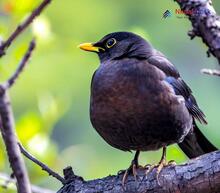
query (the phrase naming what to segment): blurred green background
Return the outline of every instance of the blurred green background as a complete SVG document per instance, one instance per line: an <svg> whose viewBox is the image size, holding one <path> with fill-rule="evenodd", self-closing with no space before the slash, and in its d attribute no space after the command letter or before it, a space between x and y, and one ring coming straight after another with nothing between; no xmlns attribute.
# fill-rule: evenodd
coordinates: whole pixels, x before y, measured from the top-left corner
<svg viewBox="0 0 220 193"><path fill-rule="evenodd" d="M205 57L207 48L199 38L190 42L187 32L192 26L183 15L177 17L174 10L179 8L177 4L170 0L163 1L157 0L136 0L114 0L110 1L104 0L82 0L78 1L66 0L53 0L47 9L34 22L14 43L7 52L7 56L0 60L0 77L1 81L5 80L13 71L27 48L28 43L34 35L37 39L37 47L29 65L10 92L16 120L17 132L22 143L31 153L57 171L61 173L63 168L69 165L73 167L75 173L82 176L86 179L100 178L111 174L115 174L118 170L127 168L133 156L131 153L123 152L113 148L103 141L92 127L89 118L89 105L90 83L93 73L99 64L98 58L95 54L83 52L77 48L78 43L96 41L106 34L115 31L131 31L139 34L148 39L156 48L160 50L176 65L185 81L190 85L198 102L205 113L209 122L208 126L200 126L205 134L216 146L220 147L220 122L218 122L220 105L219 100L220 93L219 84L220 79L216 77L203 75L199 72L201 68L219 68L216 59ZM36 0L0 0L0 38L4 40L15 28L18 22L22 21L40 1ZM61 184L41 170L38 166L26 160L32 184L34 184L54 190L58 190ZM143 164L159 162L162 150L155 152L145 152L141 154L141 163ZM177 146L173 145L168 149L168 159L174 159L178 163L184 162L187 158L182 153ZM11 173L4 149L0 140L1 145L0 158L0 172ZM166 9L172 11L172 16L166 19L161 18ZM216 11L220 11L220 1L213 0ZM10 191L0 188L0 192L8 192Z"/></svg>

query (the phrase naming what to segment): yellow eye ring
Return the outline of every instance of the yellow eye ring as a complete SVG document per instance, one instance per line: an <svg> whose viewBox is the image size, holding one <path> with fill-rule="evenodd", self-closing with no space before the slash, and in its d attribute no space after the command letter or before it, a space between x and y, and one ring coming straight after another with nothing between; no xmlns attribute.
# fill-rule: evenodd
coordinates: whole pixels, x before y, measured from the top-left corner
<svg viewBox="0 0 220 193"><path fill-rule="evenodd" d="M109 39L106 43L106 47L109 48L113 47L116 43L117 42L115 38L113 38Z"/></svg>

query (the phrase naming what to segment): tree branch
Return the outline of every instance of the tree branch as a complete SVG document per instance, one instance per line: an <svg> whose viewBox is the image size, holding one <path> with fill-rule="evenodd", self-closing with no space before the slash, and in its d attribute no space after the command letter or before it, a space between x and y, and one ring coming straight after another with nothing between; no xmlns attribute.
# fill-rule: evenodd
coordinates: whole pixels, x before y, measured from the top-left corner
<svg viewBox="0 0 220 193"><path fill-rule="evenodd" d="M191 160L185 164L174 166L169 166L164 168L161 172L159 178L160 185L158 184L156 176L156 171L155 169L146 176L143 169L138 169L138 178L136 182L133 176L129 176L126 184L125 185L126 190L124 191L122 187L122 179L123 173L116 176L110 176L100 179L93 180L89 181L84 181L80 178L72 177L71 181L58 191L58 193L99 193L97 192L106 193L123 193L121 192L130 193L195 193L220 193L220 151L207 154L195 159Z"/></svg>
<svg viewBox="0 0 220 193"><path fill-rule="evenodd" d="M200 71L204 74L211 75L220 76L220 71L219 70L211 69L203 69Z"/></svg>
<svg viewBox="0 0 220 193"><path fill-rule="evenodd" d="M27 158L42 168L42 170L46 171L49 175L55 178L61 182L62 184L66 184L64 183L66 182L64 178L57 173L55 172L46 165L34 157L26 150L25 149L20 143L18 143L21 153Z"/></svg>
<svg viewBox="0 0 220 193"><path fill-rule="evenodd" d="M9 160L11 168L12 168L14 176L16 177L17 183L18 193L31 193L31 189L29 180L25 165L20 152L19 148L17 144L18 140L16 135L14 118L12 109L11 107L10 98L8 94L8 89L14 82L18 76L21 72L31 55L31 54L35 47L35 42L31 40L29 47L20 64L14 75L10 78L4 83L0 84L0 115L1 123L0 127L2 136L5 144Z"/></svg>
<svg viewBox="0 0 220 193"><path fill-rule="evenodd" d="M16 180L12 178L6 174L2 173L0 173L0 186L5 189L8 189L9 188L8 186L10 185L10 189L16 190L16 186L14 186L16 184ZM31 187L32 193L54 193L56 192L48 189L43 188L33 185L31 185ZM12 183L13 186L11 186Z"/></svg>
<svg viewBox="0 0 220 193"><path fill-rule="evenodd" d="M14 83L26 65L35 47L35 42L34 40L30 42L29 47L26 53L18 66L18 67L14 74L5 82L0 85L0 128L4 143L5 143L7 153L11 168L13 172L13 176L15 176L16 180L17 189L18 193L31 193L31 188L28 176L24 162L22 158L20 150L17 144L18 140L16 135L14 119L13 113L10 101L10 98L8 94L8 90ZM31 23L43 10L52 0L43 0L41 4L33 10L29 17L28 17L19 25L17 27L13 33L9 37L6 41L0 43L0 58L5 54L7 49L13 42Z"/></svg>
<svg viewBox="0 0 220 193"><path fill-rule="evenodd" d="M30 43L29 47L26 53L22 59L15 72L8 80L6 83L6 89L9 89L14 83L17 79L21 72L22 72L24 68L31 56L32 52L34 49L36 45L35 40L32 40Z"/></svg>
<svg viewBox="0 0 220 193"><path fill-rule="evenodd" d="M35 41L33 40L30 44L27 51L14 74L4 83L0 84L0 119L1 123L0 127L2 136L5 144L10 164L13 171L13 175L16 177L17 187L18 193L31 193L31 189L29 180L28 176L23 159L22 158L21 153L17 144L18 141L15 130L15 126L13 113L10 102L10 98L8 94L8 90L14 83L24 68L26 64L31 56L31 54L35 47ZM39 15L43 10L52 0L43 0L41 4L33 10L29 17L28 17L19 25L17 27L13 33L9 37L6 41L0 43L0 57L4 56L7 49L16 38L28 27L35 17Z"/></svg>
<svg viewBox="0 0 220 193"><path fill-rule="evenodd" d="M189 19L191 21L193 29L188 34L191 38L192 39L197 36L202 38L203 42L209 47L208 54L209 57L210 53L215 57L216 57L220 65L220 18L216 13L213 6L212 5L212 1L210 0L175 0L180 6L180 8L188 13ZM193 9L193 13L192 15L192 11Z"/></svg>
<svg viewBox="0 0 220 193"><path fill-rule="evenodd" d="M0 57L1 57L5 54L6 50L17 37L29 26L32 22L43 10L52 0L43 0L41 4L36 8L33 11L30 16L26 18L24 22L17 26L17 27L14 32L10 35L8 39L2 43L1 42L0 49Z"/></svg>

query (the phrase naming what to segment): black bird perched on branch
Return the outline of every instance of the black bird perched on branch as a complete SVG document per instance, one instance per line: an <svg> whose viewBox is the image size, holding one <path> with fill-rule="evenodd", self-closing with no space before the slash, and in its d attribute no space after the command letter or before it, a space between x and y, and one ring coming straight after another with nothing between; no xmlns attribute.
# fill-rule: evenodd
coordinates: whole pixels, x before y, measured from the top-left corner
<svg viewBox="0 0 220 193"><path fill-rule="evenodd" d="M86 43L79 46L81 49L98 53L101 64L94 74L92 80L91 91L90 115L92 124L97 131L104 139L108 143L114 147L124 151L136 150L135 157L127 171L132 171L134 175L138 164L138 158L140 151L157 150L163 147L163 154L161 160L158 165L158 173L166 163L166 147L171 144L178 143L180 147L189 158L193 158L216 149L205 137L196 125L195 119L202 123L206 124L205 116L198 106L191 90L182 79L173 64L161 53L152 47L151 44L138 35L128 32L116 32L107 35L99 41L95 43Z"/></svg>

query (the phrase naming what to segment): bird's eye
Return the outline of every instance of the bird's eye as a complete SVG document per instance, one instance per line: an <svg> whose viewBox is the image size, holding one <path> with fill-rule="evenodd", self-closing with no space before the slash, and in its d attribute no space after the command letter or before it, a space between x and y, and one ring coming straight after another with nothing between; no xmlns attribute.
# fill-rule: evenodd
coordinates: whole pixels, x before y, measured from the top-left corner
<svg viewBox="0 0 220 193"><path fill-rule="evenodd" d="M116 39L112 38L108 40L106 44L107 48L109 48L113 47L116 43Z"/></svg>

